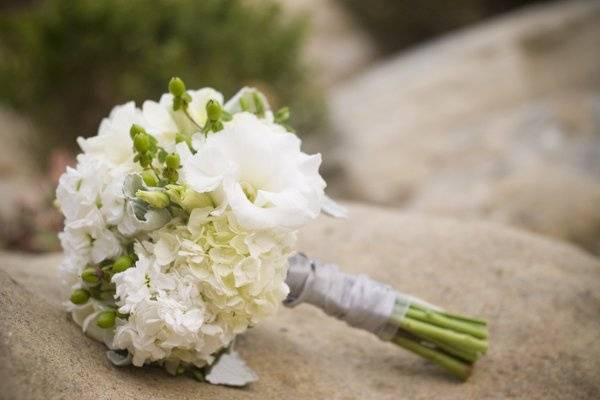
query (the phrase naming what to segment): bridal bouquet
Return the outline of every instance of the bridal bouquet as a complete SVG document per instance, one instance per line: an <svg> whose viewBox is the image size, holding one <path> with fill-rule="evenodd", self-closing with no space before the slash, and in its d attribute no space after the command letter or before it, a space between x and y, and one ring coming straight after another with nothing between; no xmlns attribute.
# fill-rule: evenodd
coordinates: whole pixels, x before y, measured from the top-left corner
<svg viewBox="0 0 600 400"><path fill-rule="evenodd" d="M257 378L232 348L235 337L275 313L280 304L311 303L354 326L371 331L441 365L463 379L467 377L472 364L487 350L487 330L485 322L449 314L361 276L352 277L296 253L296 231L324 211L338 217L345 211L324 195L325 183L318 172L322 157L301 152L301 142L286 123L290 112L285 108L273 113L265 96L256 89L244 88L225 103L222 95L213 89L187 90L181 79L173 78L159 102L145 101L140 110L133 102L118 106L101 123L97 136L77 140L83 152L77 158L77 168L68 168L59 181L56 200L65 218L65 228L60 237L65 256L60 273L68 292L67 311L87 335L106 344L109 359L117 365L160 365L173 374L185 374L214 383L243 385Z"/></svg>

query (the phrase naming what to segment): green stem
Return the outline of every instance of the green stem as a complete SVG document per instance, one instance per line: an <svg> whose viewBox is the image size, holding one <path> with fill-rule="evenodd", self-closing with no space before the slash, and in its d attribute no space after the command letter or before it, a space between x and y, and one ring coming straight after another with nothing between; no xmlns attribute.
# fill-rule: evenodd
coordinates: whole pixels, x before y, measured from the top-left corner
<svg viewBox="0 0 600 400"><path fill-rule="evenodd" d="M392 341L396 344L412 352L437 364L443 367L462 380L466 380L471 374L471 366L456 359L451 356L425 346L402 336L396 336Z"/></svg>
<svg viewBox="0 0 600 400"><path fill-rule="evenodd" d="M488 323L484 320L483 320L472 317L462 316L464 315L453 314L443 311L432 310L424 307L420 305L414 303L409 306L411 307L424 312L433 311L448 318L468 323L479 325L486 327Z"/></svg>
<svg viewBox="0 0 600 400"><path fill-rule="evenodd" d="M423 322L427 322L440 327L449 329L470 335L480 339L486 339L488 335L487 329L479 324L474 324L454 319L451 319L435 311L431 310L424 311L411 307L406 311L406 316Z"/></svg>
<svg viewBox="0 0 600 400"><path fill-rule="evenodd" d="M401 319L393 315L391 320L401 328L406 331L414 334L425 339L430 339L434 341L438 341L467 352L480 352L485 354L487 350L488 345L487 341L475 338L469 335L452 331L422 322L405 316Z"/></svg>
<svg viewBox="0 0 600 400"><path fill-rule="evenodd" d="M185 108L184 106L183 111L186 116L196 127L202 131L203 129L192 117L189 113L186 106Z"/></svg>
<svg viewBox="0 0 600 400"><path fill-rule="evenodd" d="M459 349L453 347L443 343L439 342L431 341L436 347L449 354L457 357L471 364L475 363L480 357L480 353L469 352Z"/></svg>

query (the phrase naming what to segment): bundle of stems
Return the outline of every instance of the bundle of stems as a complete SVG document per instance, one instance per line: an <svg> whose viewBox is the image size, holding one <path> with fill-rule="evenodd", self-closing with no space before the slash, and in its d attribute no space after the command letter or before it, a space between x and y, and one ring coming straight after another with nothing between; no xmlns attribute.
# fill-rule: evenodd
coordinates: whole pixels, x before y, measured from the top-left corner
<svg viewBox="0 0 600 400"><path fill-rule="evenodd" d="M441 366L462 380L466 380L470 375L474 364L488 350L488 330L486 322L478 319L448 313L419 304L411 304L407 311L403 301L398 300L389 322L398 328L396 335L391 339L393 343L435 363Z"/></svg>

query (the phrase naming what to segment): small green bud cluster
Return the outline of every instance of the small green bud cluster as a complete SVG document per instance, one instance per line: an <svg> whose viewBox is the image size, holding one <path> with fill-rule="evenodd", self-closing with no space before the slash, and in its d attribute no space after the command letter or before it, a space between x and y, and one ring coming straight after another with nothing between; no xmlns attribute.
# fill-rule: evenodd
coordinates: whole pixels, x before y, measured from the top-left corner
<svg viewBox="0 0 600 400"><path fill-rule="evenodd" d="M274 122L278 124L282 124L288 121L290 117L290 112L289 107L281 107L275 114L274 118Z"/></svg>
<svg viewBox="0 0 600 400"><path fill-rule="evenodd" d="M186 87L184 83L181 79L177 77L173 77L170 81L168 87L170 92L173 96L173 110L176 111L180 109L186 111L189 104L192 100L191 96L186 92Z"/></svg>
<svg viewBox="0 0 600 400"><path fill-rule="evenodd" d="M112 265L112 270L113 274L119 273L124 271L133 266L134 264L134 260L132 256L128 255L125 255L118 257Z"/></svg>
<svg viewBox="0 0 600 400"><path fill-rule="evenodd" d="M124 271L134 266L135 260L135 256L131 255L122 255L113 261L106 260L96 266L89 265L84 269L80 275L82 282L82 287L74 290L71 294L70 299L73 304L84 304L92 297L99 300L106 301L111 301L114 299L115 289L111 281L113 275Z"/></svg>
<svg viewBox="0 0 600 400"><path fill-rule="evenodd" d="M206 110L207 118L205 125L201 131L206 135L211 131L216 132L223 130L223 122L231 121L232 117L231 114L224 110L218 101L212 99L207 102L206 106Z"/></svg>
<svg viewBox="0 0 600 400"><path fill-rule="evenodd" d="M137 124L133 124L130 130L130 135L133 142L133 147L135 155L134 161L139 163L143 168L148 168L151 166L152 162L156 155L158 148L156 139L151 135L146 132L144 128Z"/></svg>
<svg viewBox="0 0 600 400"><path fill-rule="evenodd" d="M172 153L165 156L165 163L166 167L163 171L163 175L168 182L173 183L177 182L179 177L178 170L180 167L180 159L179 155L175 153Z"/></svg>
<svg viewBox="0 0 600 400"><path fill-rule="evenodd" d="M112 276L110 272L110 261L107 261L97 266L92 266L88 265L82 272L80 276L82 281L82 287L73 291L70 298L72 303L77 304L85 304L89 299L91 297L101 300L107 301L112 299L114 295L114 287L110 281Z"/></svg>
<svg viewBox="0 0 600 400"><path fill-rule="evenodd" d="M80 304L84 304L88 301L90 297L90 292L85 289L75 289L71 294L70 298L71 302L78 305Z"/></svg>
<svg viewBox="0 0 600 400"><path fill-rule="evenodd" d="M274 118L274 122L282 126L289 132L295 132L295 131L288 123L289 118L290 120L290 115L291 115L289 107L282 107L275 113Z"/></svg>
<svg viewBox="0 0 600 400"><path fill-rule="evenodd" d="M100 313L96 319L96 324L101 328L106 329L110 328L114 326L117 315L116 311L112 310L108 310Z"/></svg>
<svg viewBox="0 0 600 400"><path fill-rule="evenodd" d="M168 184L176 183L179 178L179 174L178 170L181 166L179 154L173 153L169 153L157 144L157 140L142 127L134 123L130 130L135 155L133 160L139 163L144 170L140 174L144 184L152 190L141 190L136 193L137 197L154 207L159 208L166 208L169 204L169 198L164 192L163 187ZM187 144L191 147L191 141Z"/></svg>
<svg viewBox="0 0 600 400"><path fill-rule="evenodd" d="M266 111L266 106L264 103L261 93L255 90L245 93L239 100L240 107L242 111L256 114L259 118L264 118Z"/></svg>
<svg viewBox="0 0 600 400"><path fill-rule="evenodd" d="M168 153L161 148L158 151L158 160L161 165L154 164L153 169L146 169L140 174L145 185L148 186L148 190L138 190L134 195L152 207L160 209L166 208L170 206L172 201L167 193L166 187L176 183L179 178L179 174L178 170L182 167L179 155L175 153Z"/></svg>

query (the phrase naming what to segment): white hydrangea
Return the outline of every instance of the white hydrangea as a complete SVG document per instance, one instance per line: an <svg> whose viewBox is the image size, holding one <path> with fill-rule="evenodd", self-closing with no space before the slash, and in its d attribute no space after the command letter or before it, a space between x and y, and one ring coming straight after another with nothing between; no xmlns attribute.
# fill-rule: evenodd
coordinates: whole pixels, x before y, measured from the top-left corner
<svg viewBox="0 0 600 400"><path fill-rule="evenodd" d="M194 209L186 226L177 220L151 234L149 240L135 246L135 252L140 257L135 267L113 276L120 313L131 314L127 321L122 320L116 329L114 343L115 348L127 348L132 354L135 365L172 358L175 350L176 358L200 367L211 362L216 351L228 345L235 336L273 313L289 291L284 281L287 270L287 260L294 248L295 233L287 231L247 231L240 227L232 213L227 212L220 216L210 216L211 209Z"/></svg>
<svg viewBox="0 0 600 400"><path fill-rule="evenodd" d="M117 106L101 124L97 136L77 140L83 151L75 168L68 168L61 178L57 190L57 202L65 217L65 227L60 237L65 255L61 268L62 278L68 289L87 289L92 297L84 304L67 303L67 308L84 331L113 349L127 349L135 365L156 362L171 366L182 363L199 367L212 363L216 353L228 346L236 336L275 312L288 293L285 282L288 258L295 249L296 229L318 215L323 204L325 183L319 175L320 155L307 155L300 150L300 140L275 122L264 96L260 95L266 109L262 118L241 110L239 101L255 89L245 88L226 104L220 92L207 88L188 92L191 98L186 112L172 110L173 96L166 93L158 102L146 101L140 110L133 102ZM182 165L176 185L169 193L176 207L159 209L140 203L135 194L123 190L136 180L140 182L142 169L136 161L130 131L132 124L138 124L154 137L160 148L180 155ZM136 260L134 266L122 272L113 272L96 288L81 281L82 270L91 266L100 271L124 254ZM207 121L206 103L215 101L233 114L232 120L223 122L223 130L206 135L198 131ZM114 328L102 330L92 322L104 311L117 309L119 313ZM185 143L176 144L177 134L188 135L192 149ZM109 290L113 298L96 295Z"/></svg>

